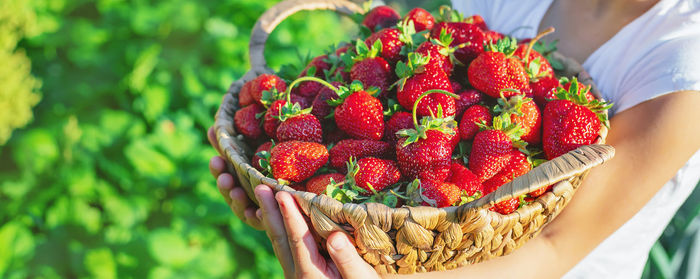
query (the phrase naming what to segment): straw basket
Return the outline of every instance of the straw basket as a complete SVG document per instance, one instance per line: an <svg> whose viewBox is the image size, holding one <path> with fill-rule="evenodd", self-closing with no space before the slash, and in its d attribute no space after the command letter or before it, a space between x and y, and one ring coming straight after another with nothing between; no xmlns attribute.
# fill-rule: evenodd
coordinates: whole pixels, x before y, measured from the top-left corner
<svg viewBox="0 0 700 279"><path fill-rule="evenodd" d="M555 159L544 163L480 199L458 207L437 208L420 206L414 207L390 208L382 204L371 203L361 204L343 204L324 195L296 191L290 187L277 184L274 179L268 178L249 165L252 151L240 138L234 128L233 116L238 107L237 94L244 83L263 73L273 73L266 65L263 55L264 45L268 36L283 19L300 10L333 10L343 14L349 14L362 11L355 3L339 0L323 0L301 1L288 0L280 3L265 12L256 23L252 33L249 52L252 69L240 79L232 84L216 116L215 128L217 139L231 172L236 174L247 194L254 202L253 187L264 183L279 191L286 191L292 194L310 220L314 231L325 239L332 231L343 231L355 239L359 254L380 273L411 273L444 270L479 262L510 253L538 234L544 226L557 216L570 200L590 169L603 163L614 155L614 148L603 144L607 133L606 127L602 126L595 144L581 147ZM508 215L504 215L488 210L494 203L522 195L553 183L553 190L541 196L531 203ZM577 62L556 54L566 67L562 75L578 77L581 82L592 85L590 78ZM602 98L594 86L593 91L597 98Z"/></svg>

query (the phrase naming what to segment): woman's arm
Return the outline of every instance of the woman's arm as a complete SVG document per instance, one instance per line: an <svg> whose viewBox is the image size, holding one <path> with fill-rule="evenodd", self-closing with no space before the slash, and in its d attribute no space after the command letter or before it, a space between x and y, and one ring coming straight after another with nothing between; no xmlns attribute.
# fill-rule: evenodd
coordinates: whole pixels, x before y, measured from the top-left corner
<svg viewBox="0 0 700 279"><path fill-rule="evenodd" d="M572 200L559 216L544 228L541 234L510 255L493 259L483 263L444 272L413 275L409 277L432 278L458 277L495 278L560 278L604 240L635 215L687 161L700 147L700 92L689 91L670 94L642 103L611 118L611 128L606 142L616 148L616 156L603 165L592 170L583 183ZM523 270L538 270L538 272L524 273Z"/></svg>

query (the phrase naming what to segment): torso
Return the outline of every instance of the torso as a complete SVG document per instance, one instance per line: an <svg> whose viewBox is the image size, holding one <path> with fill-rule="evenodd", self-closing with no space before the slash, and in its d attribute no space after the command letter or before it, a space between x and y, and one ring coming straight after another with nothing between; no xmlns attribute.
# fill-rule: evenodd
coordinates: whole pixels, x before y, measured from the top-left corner
<svg viewBox="0 0 700 279"><path fill-rule="evenodd" d="M555 33L546 36L543 40L548 42L558 40L558 48L560 52L565 53L579 61L585 61L596 50L615 35L618 31L653 7L659 0L621 1L615 1L603 0L599 1L561 0L555 0L548 9L543 18L538 29L541 31L551 26L556 28Z"/></svg>

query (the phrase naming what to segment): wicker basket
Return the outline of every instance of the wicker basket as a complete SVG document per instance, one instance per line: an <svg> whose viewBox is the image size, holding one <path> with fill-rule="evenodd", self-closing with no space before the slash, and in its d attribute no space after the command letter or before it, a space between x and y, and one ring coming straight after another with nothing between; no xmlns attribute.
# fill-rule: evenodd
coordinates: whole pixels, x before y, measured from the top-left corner
<svg viewBox="0 0 700 279"><path fill-rule="evenodd" d="M249 165L252 151L241 139L234 130L233 115L238 108L237 95L243 84L261 74L272 72L266 65L263 55L265 41L274 28L285 18L298 11L324 9L346 14L362 11L355 3L339 0L323 0L301 1L287 0L276 5L263 14L254 27L250 43L251 70L232 84L216 116L215 128L217 139L232 172L236 174L247 194L254 201L253 186L265 183L278 191L286 191L292 194L311 221L314 231L324 238L334 231L344 231L355 239L359 253L381 274L390 273L412 273L451 269L468 264L476 263L510 253L538 234L544 225L556 217L567 204L590 169L611 158L614 154L614 148L603 144L607 133L606 127L602 126L595 144L581 147L564 155L542 164L527 173L502 186L498 190L475 201L458 207L437 208L420 206L414 207L390 208L382 204L343 204L324 195L296 191L290 187L277 184L274 179L268 178ZM503 215L487 209L497 202L515 197L554 183L554 189L510 214ZM591 79L579 64L556 53L565 66L565 71L559 74L578 77L581 82L592 85ZM593 85L593 92L597 98L602 98Z"/></svg>

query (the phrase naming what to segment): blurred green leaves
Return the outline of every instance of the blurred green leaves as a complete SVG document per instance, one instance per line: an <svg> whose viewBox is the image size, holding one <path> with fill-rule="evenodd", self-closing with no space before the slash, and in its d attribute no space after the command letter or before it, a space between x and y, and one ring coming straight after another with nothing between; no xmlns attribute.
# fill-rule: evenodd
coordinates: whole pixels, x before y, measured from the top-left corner
<svg viewBox="0 0 700 279"><path fill-rule="evenodd" d="M103 0L54 1L44 0L0 0L0 84L0 143L7 139L8 119L11 129L24 125L31 117L30 107L38 103L39 82L30 73L41 79L42 102L34 109L34 121L25 129L15 130L13 137L0 150L0 278L40 277L45 278L281 278L281 272L265 234L254 230L237 220L219 194L206 165L215 152L207 143L205 134L228 86L248 70L248 40L255 20L276 1L243 0L209 1L184 0L164 1L137 0L129 1ZM304 12L284 21L268 42L267 60L272 67L295 61L298 52L318 54L329 45L348 38L354 28L331 12ZM11 96L4 93L6 88L12 88ZM7 48L13 56L7 61Z"/></svg>

